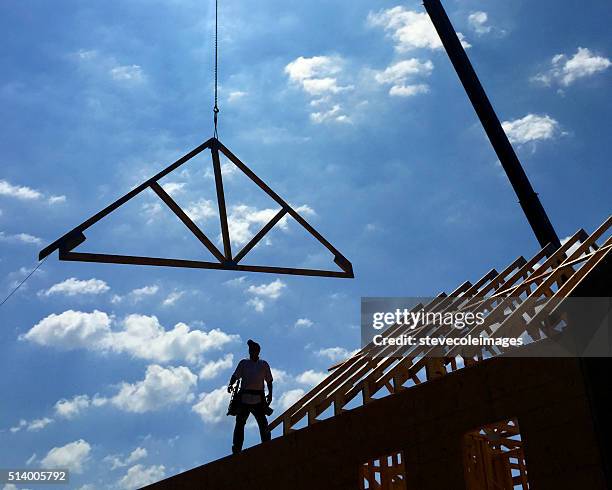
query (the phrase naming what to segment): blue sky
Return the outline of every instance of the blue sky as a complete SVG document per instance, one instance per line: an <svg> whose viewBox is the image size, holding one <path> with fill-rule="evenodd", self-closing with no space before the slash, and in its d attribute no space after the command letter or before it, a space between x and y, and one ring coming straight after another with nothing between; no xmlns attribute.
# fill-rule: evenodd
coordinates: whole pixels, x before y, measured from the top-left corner
<svg viewBox="0 0 612 490"><path fill-rule="evenodd" d="M326 368L359 346L359 301L361 296L428 296L457 287L538 248L506 178L419 2L266 1L256 4L221 0L220 51L220 140L293 205L353 263L356 279L346 280L60 262L53 255L0 310L0 461L2 467L70 466L74 488L131 488L229 454L232 420L226 414L224 386L250 337L263 344L262 356L275 368L275 413L322 377ZM0 106L2 110L0 189L0 286L3 297L33 268L39 249L211 136L213 2L135 0L114 2L8 0L0 5ZM533 184L562 239L582 227L591 231L610 214L610 70L610 3L447 0L446 7ZM140 196L92 228L80 250L209 259L179 221L150 193ZM209 157L204 154L161 183L214 240L219 235ZM294 223L286 221L248 256L248 263L306 267L332 267L331 256ZM224 161L233 240L244 244L274 212L274 203ZM252 426L247 432L247 445L258 440Z"/></svg>

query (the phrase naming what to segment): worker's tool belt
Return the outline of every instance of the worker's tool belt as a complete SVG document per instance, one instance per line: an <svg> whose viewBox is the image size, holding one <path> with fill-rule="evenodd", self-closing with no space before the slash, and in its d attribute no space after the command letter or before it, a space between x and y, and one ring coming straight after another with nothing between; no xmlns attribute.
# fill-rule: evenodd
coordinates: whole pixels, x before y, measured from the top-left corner
<svg viewBox="0 0 612 490"><path fill-rule="evenodd" d="M263 390L251 390L245 389L239 391L240 402L246 405L255 405L264 403L265 397Z"/></svg>

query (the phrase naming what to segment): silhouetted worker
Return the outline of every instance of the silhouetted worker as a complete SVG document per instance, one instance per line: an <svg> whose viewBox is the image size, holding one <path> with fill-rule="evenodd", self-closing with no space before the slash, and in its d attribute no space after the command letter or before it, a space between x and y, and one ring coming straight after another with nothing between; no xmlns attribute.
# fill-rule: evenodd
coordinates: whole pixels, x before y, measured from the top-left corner
<svg viewBox="0 0 612 490"><path fill-rule="evenodd" d="M262 443L271 439L266 416L266 411L271 411L268 407L272 401L273 379L269 364L264 360L259 359L260 345L252 340L248 340L249 352L249 359L242 359L239 363L229 382L228 392L232 391L234 383L240 380L240 388L238 392L238 407L233 437L232 453L237 454L242 450L245 425L250 413L254 415L258 425ZM268 389L268 395L264 397L264 380Z"/></svg>

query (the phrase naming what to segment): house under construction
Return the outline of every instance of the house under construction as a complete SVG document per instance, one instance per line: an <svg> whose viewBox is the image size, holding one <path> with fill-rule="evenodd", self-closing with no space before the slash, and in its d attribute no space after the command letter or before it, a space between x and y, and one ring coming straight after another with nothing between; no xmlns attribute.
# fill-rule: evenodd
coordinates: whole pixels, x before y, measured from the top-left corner
<svg viewBox="0 0 612 490"><path fill-rule="evenodd" d="M494 337L521 336L530 340L525 346L505 349L477 348L471 351L448 349L437 357L424 346L376 347L372 343L333 369L323 381L271 423L272 429L283 433L271 441L193 469L146 487L155 490L194 489L255 490L370 489L405 490L454 489L610 489L609 447L610 407L608 392L609 359L589 356L589 352L611 351L608 333L609 314L612 289L612 216L591 234L580 230L558 248L546 247L529 259L520 257L501 271L493 269L475 282L465 282L449 294L442 293L428 304L417 306L427 312L468 311L484 313L485 323L468 331L445 326L423 326L418 335L447 337L464 335ZM562 306L570 300L607 297L603 310L597 308L574 315ZM567 339L584 339L580 357L569 351ZM384 331L385 338L404 335L406 326L396 325Z"/></svg>

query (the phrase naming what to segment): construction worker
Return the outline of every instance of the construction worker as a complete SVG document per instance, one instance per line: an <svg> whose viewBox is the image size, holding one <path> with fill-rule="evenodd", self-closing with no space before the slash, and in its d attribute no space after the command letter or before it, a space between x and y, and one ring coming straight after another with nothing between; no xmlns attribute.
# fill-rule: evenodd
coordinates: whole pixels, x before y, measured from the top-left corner
<svg viewBox="0 0 612 490"><path fill-rule="evenodd" d="M229 381L228 392L233 392L235 383L240 381L237 399L236 419L233 437L232 454L238 454L242 449L244 434L244 428L249 414L253 414L257 422L262 442L269 441L271 437L268 428L268 422L266 416L273 412L269 407L272 400L273 386L273 379L269 365L266 361L259 358L261 348L259 344L249 339L248 343L249 358L241 360ZM268 389L268 394L264 397L264 380Z"/></svg>

